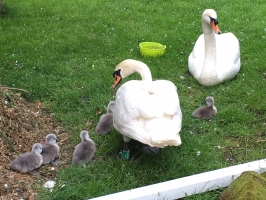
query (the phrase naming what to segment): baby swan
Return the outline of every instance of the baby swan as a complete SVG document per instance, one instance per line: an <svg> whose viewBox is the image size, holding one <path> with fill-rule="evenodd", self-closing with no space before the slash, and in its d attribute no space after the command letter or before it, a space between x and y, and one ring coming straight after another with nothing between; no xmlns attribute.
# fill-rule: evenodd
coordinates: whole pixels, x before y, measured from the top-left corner
<svg viewBox="0 0 266 200"><path fill-rule="evenodd" d="M80 134L80 139L81 137L82 142L76 145L75 148L74 153L73 151L72 164L74 164L84 162L91 160L94 155L95 155L96 147L94 142L89 138L89 134L87 130L82 130Z"/></svg>
<svg viewBox="0 0 266 200"><path fill-rule="evenodd" d="M107 109L107 113L102 115L100 118L98 125L96 127L96 132L98 135L102 135L106 134L112 130L113 126L113 112L115 104L115 101L111 101L108 105Z"/></svg>
<svg viewBox="0 0 266 200"><path fill-rule="evenodd" d="M59 139L57 138L55 134L48 134L46 137L45 142L42 146L43 149L41 154L43 157L43 165L51 163L52 164L58 164L58 161L56 160L59 156L59 146L55 143L59 142Z"/></svg>
<svg viewBox="0 0 266 200"><path fill-rule="evenodd" d="M207 105L208 106L202 106L196 109L192 114L194 117L202 119L208 120L212 118L216 115L217 111L216 107L214 105L214 98L212 97L207 97L205 100L205 101Z"/></svg>
<svg viewBox="0 0 266 200"><path fill-rule="evenodd" d="M33 170L38 168L42 165L43 161L43 158L40 153L42 152L42 145L39 143L35 143L32 147L32 148L31 152L27 152L22 154L12 161L11 160L10 166L11 168L20 172L21 173L29 173L33 175L37 175L40 173L36 171Z"/></svg>

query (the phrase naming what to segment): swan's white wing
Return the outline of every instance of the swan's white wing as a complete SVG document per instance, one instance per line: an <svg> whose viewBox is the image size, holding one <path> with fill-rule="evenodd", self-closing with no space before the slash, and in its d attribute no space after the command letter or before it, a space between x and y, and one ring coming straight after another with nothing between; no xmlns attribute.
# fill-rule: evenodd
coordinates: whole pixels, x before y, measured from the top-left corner
<svg viewBox="0 0 266 200"><path fill-rule="evenodd" d="M144 81L130 81L122 85L117 92L114 113L114 126L118 132L125 136L132 138L148 145L162 147L169 145L180 145L181 143L179 132L181 128L181 124L182 116L175 85L169 81L160 80L158 81L154 81L151 85L147 85Z"/></svg>
<svg viewBox="0 0 266 200"><path fill-rule="evenodd" d="M229 32L230 33L224 33L220 35L216 35L217 50L218 60L220 55L221 57L222 58L226 58L231 62L235 63L235 65L238 61L240 56L240 49L239 42L235 35ZM222 62L220 59L218 62Z"/></svg>
<svg viewBox="0 0 266 200"><path fill-rule="evenodd" d="M138 117L140 117L139 105L147 105L147 99L143 97L149 95L149 93L143 85L142 81L133 80L125 83L117 90L116 96L115 107L113 113L113 124L115 129L124 136L137 140L147 145L149 139L147 135L143 130L142 126L138 122ZM146 111L142 114L147 118L151 118L152 117L150 113ZM151 110L148 107L147 110Z"/></svg>
<svg viewBox="0 0 266 200"><path fill-rule="evenodd" d="M227 80L232 78L239 72L240 68L240 49L239 42L235 35L231 33L224 33L220 35L216 35L217 51L217 72L219 79L223 80Z"/></svg>
<svg viewBox="0 0 266 200"><path fill-rule="evenodd" d="M200 35L196 42L192 51L190 55L189 54L188 63L188 67L191 74L196 78L198 78L200 75L203 65L205 53L205 47L204 38L204 34Z"/></svg>
<svg viewBox="0 0 266 200"><path fill-rule="evenodd" d="M121 118L125 123L128 120L141 116L145 118L161 117L165 114L172 115L176 113L180 109L179 100L176 87L172 82L163 80L153 81L149 88L146 87L143 83L143 81L137 81L133 80L126 83L121 86L117 92L116 97L116 102L117 106L121 113ZM152 88L151 90L148 89Z"/></svg>
<svg viewBox="0 0 266 200"><path fill-rule="evenodd" d="M177 93L177 89L175 85L172 82L164 80L158 80L152 82L152 86L154 91L154 95L150 95L151 101L155 102L154 103L153 108L154 109L156 113L155 116L159 116L161 117L165 114L169 115L173 115L175 114L177 110L181 110L180 108L178 95Z"/></svg>

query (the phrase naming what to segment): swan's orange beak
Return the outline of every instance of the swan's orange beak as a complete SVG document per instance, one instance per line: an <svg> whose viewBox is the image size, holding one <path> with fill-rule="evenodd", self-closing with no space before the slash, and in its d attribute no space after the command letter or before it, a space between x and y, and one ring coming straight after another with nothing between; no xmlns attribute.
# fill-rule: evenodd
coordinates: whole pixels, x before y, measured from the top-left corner
<svg viewBox="0 0 266 200"><path fill-rule="evenodd" d="M213 29L216 34L221 34L221 32L218 25L213 21L211 23Z"/></svg>
<svg viewBox="0 0 266 200"><path fill-rule="evenodd" d="M121 77L115 74L114 76L115 80L113 86L112 84L112 89L116 89L115 88L119 83L121 81Z"/></svg>

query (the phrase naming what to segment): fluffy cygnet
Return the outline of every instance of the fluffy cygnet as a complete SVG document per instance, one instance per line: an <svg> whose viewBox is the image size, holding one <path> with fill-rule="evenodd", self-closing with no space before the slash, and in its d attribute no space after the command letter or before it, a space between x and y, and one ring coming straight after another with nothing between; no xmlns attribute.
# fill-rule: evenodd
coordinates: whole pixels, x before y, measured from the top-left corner
<svg viewBox="0 0 266 200"><path fill-rule="evenodd" d="M42 146L43 149L41 154L43 157L43 165L51 163L52 164L56 164L59 162L56 160L59 156L59 147L57 143L59 140L56 136L55 134L48 134L46 137L45 142Z"/></svg>
<svg viewBox="0 0 266 200"><path fill-rule="evenodd" d="M207 120L212 118L216 115L217 111L216 107L214 105L214 98L212 97L207 97L205 101L207 105L208 106L202 106L196 109L192 114L194 117Z"/></svg>
<svg viewBox="0 0 266 200"><path fill-rule="evenodd" d="M113 126L113 112L115 104L115 101L111 101L108 105L107 109L107 113L102 115L100 118L99 122L96 127L96 132L98 135L102 135L106 134L112 130Z"/></svg>
<svg viewBox="0 0 266 200"><path fill-rule="evenodd" d="M89 138L89 134L87 130L82 130L80 134L80 139L81 137L82 142L76 145L73 153L72 162L73 164L77 163L84 162L91 160L94 155L95 155L96 149L95 143Z"/></svg>
<svg viewBox="0 0 266 200"><path fill-rule="evenodd" d="M39 143L35 143L32 148L31 152L27 152L22 154L15 159L10 163L10 167L15 170L19 171L21 173L29 173L33 175L36 175L40 173L33 170L38 168L42 165L43 161L43 158L40 153L42 152L42 145Z"/></svg>

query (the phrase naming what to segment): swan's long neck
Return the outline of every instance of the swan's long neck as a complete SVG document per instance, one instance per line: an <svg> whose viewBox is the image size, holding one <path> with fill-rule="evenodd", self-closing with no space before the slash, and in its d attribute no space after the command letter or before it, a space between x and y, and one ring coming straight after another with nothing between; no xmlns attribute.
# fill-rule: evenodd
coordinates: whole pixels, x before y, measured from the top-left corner
<svg viewBox="0 0 266 200"><path fill-rule="evenodd" d="M128 59L130 60L126 60L120 64L124 63L123 64L123 68L122 69L123 73L123 77L122 78L126 77L134 73L135 72L139 73L142 79L142 81L152 82L152 78L151 73L148 67L145 63L136 60L132 60Z"/></svg>
<svg viewBox="0 0 266 200"><path fill-rule="evenodd" d="M201 74L204 75L204 79L210 79L215 77L215 78L217 77L216 66L216 38L215 33L210 25L204 21L202 23L202 28L204 36L205 46L205 54L203 66Z"/></svg>

